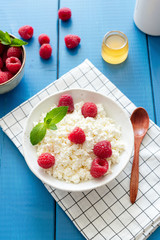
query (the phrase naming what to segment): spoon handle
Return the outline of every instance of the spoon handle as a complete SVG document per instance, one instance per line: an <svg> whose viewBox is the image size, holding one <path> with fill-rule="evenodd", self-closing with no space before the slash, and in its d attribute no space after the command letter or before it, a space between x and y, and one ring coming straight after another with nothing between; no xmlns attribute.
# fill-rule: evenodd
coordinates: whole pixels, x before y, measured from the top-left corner
<svg viewBox="0 0 160 240"><path fill-rule="evenodd" d="M141 141L136 141L140 139L135 139L134 151L134 155L132 169L131 173L130 186L130 200L132 204L136 201L137 194L138 192L139 176L139 152Z"/></svg>

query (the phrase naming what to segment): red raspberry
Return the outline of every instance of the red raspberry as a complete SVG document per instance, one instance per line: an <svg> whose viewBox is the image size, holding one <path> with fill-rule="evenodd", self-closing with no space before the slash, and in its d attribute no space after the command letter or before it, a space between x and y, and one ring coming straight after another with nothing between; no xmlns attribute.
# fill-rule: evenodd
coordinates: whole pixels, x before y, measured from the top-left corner
<svg viewBox="0 0 160 240"><path fill-rule="evenodd" d="M72 96L68 94L65 94L61 96L59 100L58 107L63 106L68 106L69 108L68 109L68 113L70 113L74 111L74 105Z"/></svg>
<svg viewBox="0 0 160 240"><path fill-rule="evenodd" d="M15 57L9 57L11 58L7 58L6 61L6 66L9 71L14 74L18 72L21 67L21 63L19 59Z"/></svg>
<svg viewBox="0 0 160 240"><path fill-rule="evenodd" d="M21 27L20 27L18 31L19 34L23 39L28 40L31 38L32 38L33 34L33 30L34 31L32 27L28 25L26 25Z"/></svg>
<svg viewBox="0 0 160 240"><path fill-rule="evenodd" d="M12 78L14 76L11 72L7 71L4 72L7 74L8 80Z"/></svg>
<svg viewBox="0 0 160 240"><path fill-rule="evenodd" d="M84 131L80 128L78 127L77 127L69 134L68 139L72 142L76 144L80 144L84 143L85 139L86 139Z"/></svg>
<svg viewBox="0 0 160 240"><path fill-rule="evenodd" d="M49 39L48 35L44 34L40 34L42 35L39 35L38 40L40 44L41 45L45 43L49 43L50 41L50 37Z"/></svg>
<svg viewBox="0 0 160 240"><path fill-rule="evenodd" d="M21 57L22 51L20 47L10 47L7 51L7 57L15 57L20 58Z"/></svg>
<svg viewBox="0 0 160 240"><path fill-rule="evenodd" d="M41 58L45 59L49 59L51 57L52 51L52 46L51 48L50 44L43 44L40 48L39 53L41 57Z"/></svg>
<svg viewBox="0 0 160 240"><path fill-rule="evenodd" d="M39 166L45 169L47 169L51 167L55 164L55 157L49 153L42 153L39 157L37 161Z"/></svg>
<svg viewBox="0 0 160 240"><path fill-rule="evenodd" d="M1 42L0 44L0 54L2 54L5 48L5 47Z"/></svg>
<svg viewBox="0 0 160 240"><path fill-rule="evenodd" d="M94 103L90 102L85 102L87 103L84 103L81 110L82 114L85 118L88 117L94 117L92 118L96 117L97 113L97 107Z"/></svg>
<svg viewBox="0 0 160 240"><path fill-rule="evenodd" d="M67 48L72 49L78 46L81 40L79 36L75 35L66 35L64 39L65 43Z"/></svg>
<svg viewBox="0 0 160 240"><path fill-rule="evenodd" d="M92 176L92 177L97 178L98 178L104 175L108 170L109 165L107 160L105 159L101 159L97 157L97 158L94 159L91 166L90 173Z"/></svg>
<svg viewBox="0 0 160 240"><path fill-rule="evenodd" d="M111 143L109 141L105 140L103 141L101 141L95 144L93 150L94 154L99 157L102 158L107 158L111 157L112 153Z"/></svg>
<svg viewBox="0 0 160 240"><path fill-rule="evenodd" d="M4 83L4 82L8 81L8 78L6 73L1 71L0 72L0 84Z"/></svg>
<svg viewBox="0 0 160 240"><path fill-rule="evenodd" d="M59 19L64 20L62 21L66 21L70 19L71 17L71 9L65 7L60 9L59 9L58 13Z"/></svg>
<svg viewBox="0 0 160 240"><path fill-rule="evenodd" d="M0 58L0 69L2 69L3 65L3 61L1 57Z"/></svg>

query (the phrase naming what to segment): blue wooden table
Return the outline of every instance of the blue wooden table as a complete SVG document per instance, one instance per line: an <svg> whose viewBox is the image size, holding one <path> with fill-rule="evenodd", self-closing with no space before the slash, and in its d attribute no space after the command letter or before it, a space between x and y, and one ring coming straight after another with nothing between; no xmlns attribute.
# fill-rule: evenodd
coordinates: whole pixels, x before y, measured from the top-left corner
<svg viewBox="0 0 160 240"><path fill-rule="evenodd" d="M148 111L150 118L160 126L160 100L159 96L160 88L160 37L151 37L144 34L137 29L133 22L134 0L113 0L115 1L103 0L43 0L35 1L31 0L25 1L19 0L9 1L1 0L0 15L1 30L6 31L17 36L19 27L26 25L31 25L34 29L34 36L26 47L27 57L25 70L25 74L21 83L11 92L0 96L0 118L24 101L77 65L87 58L103 73L132 101L138 106L142 106ZM0 240L18 240L33 239L62 240L71 239L82 240L84 238L75 227L44 187L42 183L33 175L27 166L22 156L6 135L0 129ZM103 35L110 30L119 30L124 32L128 36L129 42L129 55L127 60L122 64L113 66L104 62L101 57L101 44ZM44 32L50 36L53 50L53 57L47 61L40 59L39 52L38 35ZM68 34L78 34L81 38L81 45L76 49L71 51L66 48L64 42L64 36ZM62 22L58 20L57 15L58 9L64 6L71 8L72 12L72 18L67 22ZM160 239L160 227L149 238L149 240L156 240Z"/></svg>

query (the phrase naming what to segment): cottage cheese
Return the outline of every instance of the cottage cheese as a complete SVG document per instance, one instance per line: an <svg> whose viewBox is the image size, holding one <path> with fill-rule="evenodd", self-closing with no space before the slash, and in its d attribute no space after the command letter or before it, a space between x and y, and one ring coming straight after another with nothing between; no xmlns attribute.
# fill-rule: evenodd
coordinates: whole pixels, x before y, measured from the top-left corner
<svg viewBox="0 0 160 240"><path fill-rule="evenodd" d="M107 140L111 142L112 150L112 156L107 159L109 163L109 170L107 174L111 173L112 165L118 163L119 154L124 150L124 146L120 139L121 137L121 130L120 126L117 126L113 119L107 117L104 109L102 105L97 103L98 113L95 119L90 117L84 118L81 113L81 109L84 103L85 102L80 102L74 105L75 109L72 114L67 114L57 125L58 130L47 130L46 134L44 138L37 146L37 155L39 156L43 153L48 152L54 155L56 160L55 164L52 168L45 170L48 174L60 180L63 180L67 182L77 183L89 180L94 178L90 175L90 171L92 160L96 157L93 153L93 148L96 143L103 140ZM69 133L73 130L76 126L82 128L85 133L86 137L86 141L82 144L75 144L71 142L68 138ZM46 114L47 113L43 113L41 117L40 122L42 122ZM55 105L53 108L57 107Z"/></svg>

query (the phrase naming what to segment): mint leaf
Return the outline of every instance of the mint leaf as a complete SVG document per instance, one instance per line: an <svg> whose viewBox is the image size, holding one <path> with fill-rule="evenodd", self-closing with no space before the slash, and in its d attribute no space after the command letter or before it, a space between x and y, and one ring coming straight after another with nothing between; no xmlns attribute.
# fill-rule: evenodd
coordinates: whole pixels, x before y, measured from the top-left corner
<svg viewBox="0 0 160 240"><path fill-rule="evenodd" d="M46 133L46 125L43 123L38 123L32 130L30 134L30 143L31 141L32 145L35 145L39 143L44 137Z"/></svg>
<svg viewBox="0 0 160 240"><path fill-rule="evenodd" d="M11 39L8 33L6 32L5 34L4 32L0 30L0 42L5 45L9 45L11 43Z"/></svg>
<svg viewBox="0 0 160 240"><path fill-rule="evenodd" d="M45 121L47 122L43 121L47 124L45 125L49 125L52 120L51 118L50 118ZM45 120L45 119L44 118L44 120Z"/></svg>
<svg viewBox="0 0 160 240"><path fill-rule="evenodd" d="M7 33L9 32L5 32L5 39L9 42L7 43L11 43L11 38L9 34Z"/></svg>
<svg viewBox="0 0 160 240"><path fill-rule="evenodd" d="M68 107L69 106L60 106L62 107L58 107L53 109L49 112L47 114L45 118L44 117L44 121L46 124L50 124L49 123L50 120L48 119L52 119L52 123L56 124L62 120L67 113Z"/></svg>
<svg viewBox="0 0 160 240"><path fill-rule="evenodd" d="M4 32L0 30L0 39L3 39L1 40L5 39L5 33Z"/></svg>
<svg viewBox="0 0 160 240"><path fill-rule="evenodd" d="M57 130L57 127L55 123L51 121L49 124L48 126L47 124L47 129L56 130Z"/></svg>
<svg viewBox="0 0 160 240"><path fill-rule="evenodd" d="M12 40L10 46L14 46L19 47L23 45L27 45L28 43L22 40L15 38L13 39Z"/></svg>
<svg viewBox="0 0 160 240"><path fill-rule="evenodd" d="M4 32L0 30L0 42L5 45L15 46L19 47L23 45L27 45L28 43L22 40L15 38L9 37L11 36L7 33L9 32Z"/></svg>
<svg viewBox="0 0 160 240"><path fill-rule="evenodd" d="M44 123L38 123L32 130L30 134L30 142L34 145L38 144L44 137L46 133L46 130L49 129L53 130L57 130L57 128L56 123L60 122L64 117L67 114L68 106L63 106L52 109L50 112L47 113L45 118L44 119Z"/></svg>

